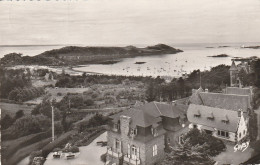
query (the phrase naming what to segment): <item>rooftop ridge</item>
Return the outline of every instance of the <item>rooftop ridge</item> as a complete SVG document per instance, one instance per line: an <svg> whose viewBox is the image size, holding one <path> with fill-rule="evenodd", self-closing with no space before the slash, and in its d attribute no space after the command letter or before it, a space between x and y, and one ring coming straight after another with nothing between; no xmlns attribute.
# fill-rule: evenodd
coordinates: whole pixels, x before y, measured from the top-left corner
<svg viewBox="0 0 260 165"><path fill-rule="evenodd" d="M162 114L155 102L153 102L156 108L160 114L161 116Z"/></svg>
<svg viewBox="0 0 260 165"><path fill-rule="evenodd" d="M202 93L213 94L218 95L222 95L233 96L237 96L241 97L239 96L243 97L247 96L248 98L248 95L243 95L239 94L241 95L237 94L232 94L220 93L206 92L199 92Z"/></svg>

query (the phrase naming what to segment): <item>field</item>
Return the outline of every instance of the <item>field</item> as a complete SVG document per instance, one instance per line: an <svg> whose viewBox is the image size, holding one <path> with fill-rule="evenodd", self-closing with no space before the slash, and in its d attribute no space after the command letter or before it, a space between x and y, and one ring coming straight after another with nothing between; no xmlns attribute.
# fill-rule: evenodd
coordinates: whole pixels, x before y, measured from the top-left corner
<svg viewBox="0 0 260 165"><path fill-rule="evenodd" d="M30 114L32 109L36 106L32 105L27 105L21 104L5 103L1 102L0 105L1 110L1 114L3 117L7 114L11 116L14 116L17 111L22 110L23 110L24 114L27 115L25 114Z"/></svg>

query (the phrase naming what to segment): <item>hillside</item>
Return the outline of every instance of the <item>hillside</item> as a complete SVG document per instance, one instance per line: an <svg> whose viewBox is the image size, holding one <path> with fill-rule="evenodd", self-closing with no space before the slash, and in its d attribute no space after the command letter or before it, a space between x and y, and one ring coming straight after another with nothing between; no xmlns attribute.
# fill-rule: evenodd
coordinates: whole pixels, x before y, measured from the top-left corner
<svg viewBox="0 0 260 165"><path fill-rule="evenodd" d="M87 47L69 46L58 49L54 49L49 51L46 51L38 55L31 57L27 56L23 56L20 54L16 54L14 53L6 55L1 59L0 64L3 65L13 65L24 64L28 65L32 64L53 65L77 65L81 64L100 63L106 63L106 61L118 61L118 59L123 58L139 56L159 55L166 54L174 54L182 51L183 50L176 49L167 45L163 44L157 44L157 45L145 47L146 48L138 48L133 46L119 47Z"/></svg>

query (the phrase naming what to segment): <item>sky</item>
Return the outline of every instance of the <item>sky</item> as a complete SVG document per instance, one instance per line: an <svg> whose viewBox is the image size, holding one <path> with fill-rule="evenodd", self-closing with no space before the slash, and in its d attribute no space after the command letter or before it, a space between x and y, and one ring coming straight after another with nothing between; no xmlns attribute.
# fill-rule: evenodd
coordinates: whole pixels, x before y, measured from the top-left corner
<svg viewBox="0 0 260 165"><path fill-rule="evenodd" d="M167 44L180 43L207 43L256 42L260 42L260 0L98 0L42 1L12 1L4 0L0 2L0 45L19 45L68 44L97 45L121 45L152 44L163 43Z"/></svg>

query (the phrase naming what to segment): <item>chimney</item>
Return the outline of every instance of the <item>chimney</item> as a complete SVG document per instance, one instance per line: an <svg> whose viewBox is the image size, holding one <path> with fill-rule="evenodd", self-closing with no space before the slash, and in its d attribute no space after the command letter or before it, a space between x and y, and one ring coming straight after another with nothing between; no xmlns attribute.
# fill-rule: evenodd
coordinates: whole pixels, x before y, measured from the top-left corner
<svg viewBox="0 0 260 165"><path fill-rule="evenodd" d="M205 92L208 93L208 89L206 87Z"/></svg>
<svg viewBox="0 0 260 165"><path fill-rule="evenodd" d="M243 113L243 112L240 108L237 112L238 114L239 119L242 115Z"/></svg>
<svg viewBox="0 0 260 165"><path fill-rule="evenodd" d="M174 100L170 103L175 106L176 105L176 101Z"/></svg>

